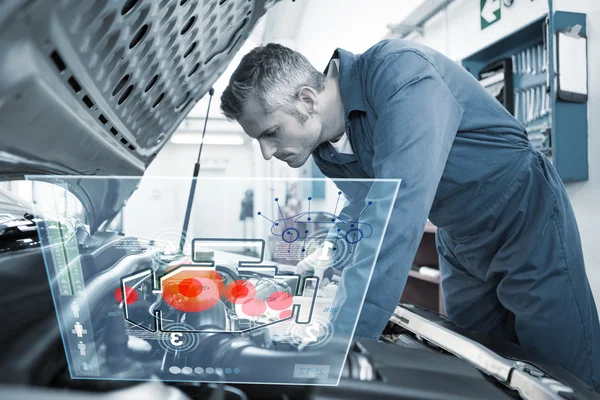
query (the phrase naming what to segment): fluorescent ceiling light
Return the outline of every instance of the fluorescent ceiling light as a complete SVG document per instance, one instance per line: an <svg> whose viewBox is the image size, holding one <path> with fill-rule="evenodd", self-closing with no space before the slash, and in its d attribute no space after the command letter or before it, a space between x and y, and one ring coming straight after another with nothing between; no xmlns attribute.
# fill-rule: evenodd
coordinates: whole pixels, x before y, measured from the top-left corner
<svg viewBox="0 0 600 400"><path fill-rule="evenodd" d="M244 133L243 131L238 123L229 121L224 118L211 118L209 119L208 132ZM200 132L203 130L205 122L205 117L203 116L200 118L185 118L175 131L185 133L191 133Z"/></svg>
<svg viewBox="0 0 600 400"><path fill-rule="evenodd" d="M209 145L244 145L244 138L239 135L213 135L207 134L204 138L204 144ZM175 144L200 144L202 141L202 137L201 133L176 133L171 137L171 142Z"/></svg>

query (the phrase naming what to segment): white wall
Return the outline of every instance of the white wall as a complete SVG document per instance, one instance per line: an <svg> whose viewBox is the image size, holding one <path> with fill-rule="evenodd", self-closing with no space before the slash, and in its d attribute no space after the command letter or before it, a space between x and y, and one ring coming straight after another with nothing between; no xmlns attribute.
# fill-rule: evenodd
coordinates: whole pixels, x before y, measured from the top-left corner
<svg viewBox="0 0 600 400"><path fill-rule="evenodd" d="M370 2L359 0L314 0L309 2L304 12L303 22L297 40L297 50L304 54L313 64L318 69L323 70L335 49L339 47L354 53L361 53L385 37L388 32L387 25L399 22L424 0L378 0Z"/></svg>
<svg viewBox="0 0 600 400"><path fill-rule="evenodd" d="M600 162L596 154L600 154L600 138L598 134L600 126L600 86L600 0L554 0L555 11L566 11L586 13L587 17L589 88L588 117L589 181L567 185L567 189L576 214L581 234L587 270L597 304L600 309L600 246L596 243L600 237L597 232L600 225ZM548 12L548 4L546 0L521 1L516 0L511 8L502 8L502 20L483 31L480 30L479 7L479 0L457 0L445 11L440 13L426 25L424 35L413 34L408 38L421 42L442 52L457 61L495 42Z"/></svg>

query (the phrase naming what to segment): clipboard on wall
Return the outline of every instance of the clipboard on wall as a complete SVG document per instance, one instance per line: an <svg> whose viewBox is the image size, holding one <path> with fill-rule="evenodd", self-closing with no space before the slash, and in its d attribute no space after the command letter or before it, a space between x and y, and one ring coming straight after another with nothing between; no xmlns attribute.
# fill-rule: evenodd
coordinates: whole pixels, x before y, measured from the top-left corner
<svg viewBox="0 0 600 400"><path fill-rule="evenodd" d="M587 54L587 37L582 35L577 28L566 31L559 31L556 33L557 95L559 99L569 102L584 103L588 102L588 77Z"/></svg>

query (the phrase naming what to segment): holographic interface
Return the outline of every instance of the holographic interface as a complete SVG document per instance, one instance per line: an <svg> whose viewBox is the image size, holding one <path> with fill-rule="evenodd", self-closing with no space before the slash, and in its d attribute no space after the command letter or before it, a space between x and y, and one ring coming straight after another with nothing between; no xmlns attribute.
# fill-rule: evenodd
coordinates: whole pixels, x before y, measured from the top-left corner
<svg viewBox="0 0 600 400"><path fill-rule="evenodd" d="M139 177L51 177L31 176L27 179L49 181L55 184L52 206L32 211L41 221L37 226L72 379L100 379L334 385L338 383L400 183L396 180L365 180L199 179L186 233L182 229L191 179L144 177L125 205L112 202L127 187L135 188ZM111 215L108 221L93 230L94 215L85 221L76 220L63 200L68 189L84 202L91 192L107 200L95 215Z"/></svg>

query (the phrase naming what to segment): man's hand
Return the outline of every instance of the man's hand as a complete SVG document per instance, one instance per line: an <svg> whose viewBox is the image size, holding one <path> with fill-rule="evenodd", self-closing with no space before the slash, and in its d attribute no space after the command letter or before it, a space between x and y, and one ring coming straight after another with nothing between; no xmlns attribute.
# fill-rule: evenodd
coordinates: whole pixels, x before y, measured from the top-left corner
<svg viewBox="0 0 600 400"><path fill-rule="evenodd" d="M297 264L296 267L295 273L304 277L314 276L319 277L320 281L319 287L325 286L332 281L330 280L334 274L334 270L323 257L323 249L319 248L310 254Z"/></svg>
<svg viewBox="0 0 600 400"><path fill-rule="evenodd" d="M305 277L308 276L312 276L314 270L313 265L318 256L317 254L321 252L317 250L306 257L296 265L295 273Z"/></svg>

